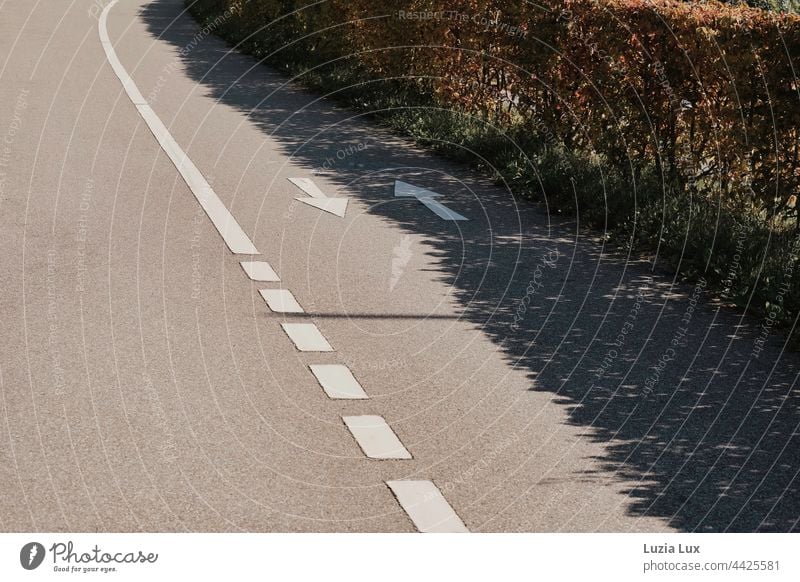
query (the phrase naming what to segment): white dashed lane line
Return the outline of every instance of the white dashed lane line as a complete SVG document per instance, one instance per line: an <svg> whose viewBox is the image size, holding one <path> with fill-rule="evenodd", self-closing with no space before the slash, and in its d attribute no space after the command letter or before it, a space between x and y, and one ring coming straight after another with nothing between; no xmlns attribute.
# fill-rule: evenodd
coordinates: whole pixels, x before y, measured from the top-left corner
<svg viewBox="0 0 800 582"><path fill-rule="evenodd" d="M250 279L254 281L263 282L280 282L280 278L267 261L242 261L240 264Z"/></svg>
<svg viewBox="0 0 800 582"><path fill-rule="evenodd" d="M315 324L311 323L283 323L282 327L297 349L304 352L332 352L333 348L319 330Z"/></svg>
<svg viewBox="0 0 800 582"><path fill-rule="evenodd" d="M430 481L396 480L398 481L388 481L387 484L398 500L401 506L419 531L423 533L469 533L467 528L446 500L436 485Z"/></svg>
<svg viewBox="0 0 800 582"><path fill-rule="evenodd" d="M107 31L107 15L118 0L112 0L103 10L98 23L99 36L108 61L131 101L231 251L236 254L258 255L258 250L210 185L147 102L117 56ZM387 481L388 485L418 530L422 532L464 532L468 531L436 486L431 481ZM411 455L382 416L343 416L343 421L366 456L375 459L412 459ZM334 399L368 399L366 392L345 365L311 365L310 369L328 396ZM314 324L287 324L281 325L298 350L323 352L334 350ZM309 194L310 198L301 201L336 215L345 216L347 198L329 198L309 179L291 179L295 184ZM271 311L278 313L305 313L289 289L261 289L260 293ZM439 216L447 220L467 220L433 199L436 193L420 195L416 187L402 188L394 195L415 197ZM266 261L242 261L241 266L251 280L261 282L280 282L280 278Z"/></svg>
<svg viewBox="0 0 800 582"><path fill-rule="evenodd" d="M322 364L320 365L309 365L310 369L329 398L334 399L368 399L367 395L358 381L353 375L347 366L338 364Z"/></svg>
<svg viewBox="0 0 800 582"><path fill-rule="evenodd" d="M258 291L265 301L270 310L276 313L304 313L303 309L289 290L283 289L263 289Z"/></svg>
<svg viewBox="0 0 800 582"><path fill-rule="evenodd" d="M364 416L345 416L343 420L366 456L375 459L410 459L413 458L392 430L383 417L374 415L366 415Z"/></svg>

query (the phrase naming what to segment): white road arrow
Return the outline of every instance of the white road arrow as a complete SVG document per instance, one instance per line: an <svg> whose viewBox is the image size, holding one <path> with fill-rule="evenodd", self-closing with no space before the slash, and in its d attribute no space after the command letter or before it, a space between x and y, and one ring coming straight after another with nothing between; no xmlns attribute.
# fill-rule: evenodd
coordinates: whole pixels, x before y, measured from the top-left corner
<svg viewBox="0 0 800 582"><path fill-rule="evenodd" d="M415 186L399 180L395 180L395 197L411 197L415 198L442 219L454 221L465 221L469 219L457 213L440 203L435 199L441 195L426 189Z"/></svg>
<svg viewBox="0 0 800 582"><path fill-rule="evenodd" d="M299 201L340 217L344 217L345 215L348 202L348 198L328 198L310 178L288 178L292 183L311 196L310 198L295 198Z"/></svg>

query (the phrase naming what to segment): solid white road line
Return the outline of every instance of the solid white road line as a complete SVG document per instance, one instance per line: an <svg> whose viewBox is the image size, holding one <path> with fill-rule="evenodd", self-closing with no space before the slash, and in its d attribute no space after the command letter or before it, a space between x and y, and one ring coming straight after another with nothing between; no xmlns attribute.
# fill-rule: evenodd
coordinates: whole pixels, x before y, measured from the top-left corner
<svg viewBox="0 0 800 582"><path fill-rule="evenodd" d="M436 485L430 481L412 481L399 480L386 482L397 498L401 506L419 531L425 533L469 533L467 528L446 500Z"/></svg>
<svg viewBox="0 0 800 582"><path fill-rule="evenodd" d="M98 24L99 37L109 63L122 84L125 91L163 150L168 156L222 237L226 244L233 253L255 255L260 253L236 221L199 170L178 144L168 130L143 97L132 79L119 60L107 33L107 17L110 10L119 0L112 0L102 11Z"/></svg>
<svg viewBox="0 0 800 582"><path fill-rule="evenodd" d="M366 456L375 459L411 459L412 457L396 435L381 416L366 415L364 416L345 416L343 420Z"/></svg>
<svg viewBox="0 0 800 582"><path fill-rule="evenodd" d="M303 309L296 300L290 291L283 289L263 289L258 291L265 301L270 310L277 313L304 313Z"/></svg>
<svg viewBox="0 0 800 582"><path fill-rule="evenodd" d="M300 351L309 352L329 352L334 350L329 343L314 323L282 323L282 327L291 340Z"/></svg>
<svg viewBox="0 0 800 582"><path fill-rule="evenodd" d="M367 395L357 380L347 366L336 364L325 364L321 365L310 365L309 367L323 389L331 399L368 399Z"/></svg>
<svg viewBox="0 0 800 582"><path fill-rule="evenodd" d="M251 280L261 282L280 282L280 279L269 263L264 261L242 261L240 263L242 267Z"/></svg>

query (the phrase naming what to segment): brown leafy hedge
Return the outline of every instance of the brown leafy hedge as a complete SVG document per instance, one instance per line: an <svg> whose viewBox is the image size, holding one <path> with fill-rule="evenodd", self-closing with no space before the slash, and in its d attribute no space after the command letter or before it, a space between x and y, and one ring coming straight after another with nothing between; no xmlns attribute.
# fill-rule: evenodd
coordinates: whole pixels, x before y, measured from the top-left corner
<svg viewBox="0 0 800 582"><path fill-rule="evenodd" d="M548 1L533 3L502 0L410 1L330 0L304 7L304 3L273 0L204 0L207 8L235 10L227 25L255 35L249 41L263 44L265 50L304 56L309 65L339 60L359 65L368 76L401 78L432 92L439 104L477 113L502 123L531 121L548 126L569 147L598 153L621 171L635 173L652 162L665 177L773 215L796 215L793 197L800 181L800 89L796 74L800 69L800 17L711 2L699 4L667 0Z"/></svg>

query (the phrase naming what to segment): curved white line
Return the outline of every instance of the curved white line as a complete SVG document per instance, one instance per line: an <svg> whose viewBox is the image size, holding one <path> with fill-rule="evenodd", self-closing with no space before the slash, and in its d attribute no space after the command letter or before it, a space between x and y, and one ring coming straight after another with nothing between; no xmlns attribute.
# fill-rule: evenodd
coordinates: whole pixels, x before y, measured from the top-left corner
<svg viewBox="0 0 800 582"><path fill-rule="evenodd" d="M252 242L219 198L203 175L173 137L169 131L144 98L135 83L121 63L114 49L107 32L107 17L110 10L119 0L113 0L103 9L98 22L98 30L101 42L109 63L122 84L125 91L163 150L171 160L187 185L208 216L231 251L236 254L256 255L260 254Z"/></svg>

